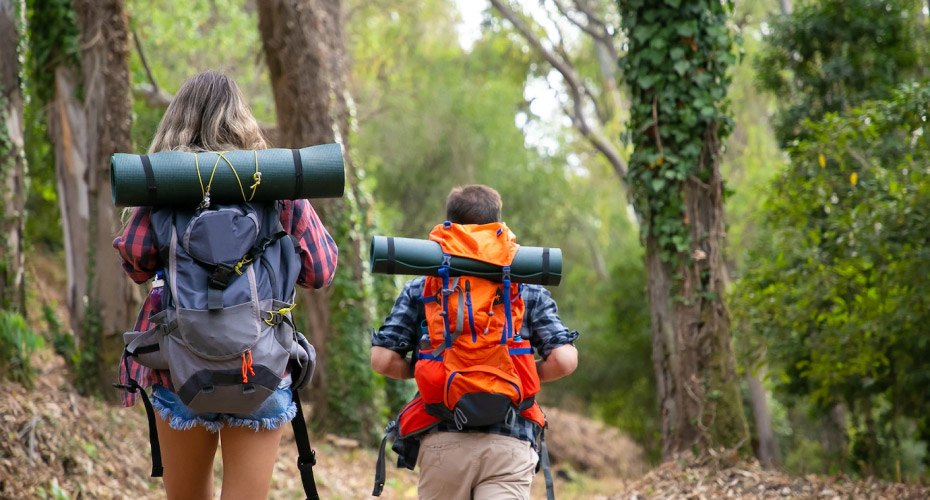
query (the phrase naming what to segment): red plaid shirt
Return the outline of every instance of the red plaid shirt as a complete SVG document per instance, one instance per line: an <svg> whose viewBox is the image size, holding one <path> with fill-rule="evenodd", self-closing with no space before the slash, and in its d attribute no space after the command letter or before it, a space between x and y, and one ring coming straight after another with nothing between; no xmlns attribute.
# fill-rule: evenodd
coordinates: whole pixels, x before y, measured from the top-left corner
<svg viewBox="0 0 930 500"><path fill-rule="evenodd" d="M337 263L338 249L308 200L285 201L280 220L284 229L298 240L302 267L296 284L305 288L321 288L331 283ZM153 240L149 207L137 207L133 212L122 234L112 242L122 259L122 266L130 278L141 284L154 277L156 272L164 267ZM172 385L169 373L164 370L153 370L138 363L131 357L124 356L119 367L119 384L128 384L130 376L144 388L159 384L171 390ZM154 288L149 293L141 308L134 327L134 331L144 331L153 327L148 316L161 309L161 288ZM138 393L123 392L122 398L123 406L132 406L138 398Z"/></svg>

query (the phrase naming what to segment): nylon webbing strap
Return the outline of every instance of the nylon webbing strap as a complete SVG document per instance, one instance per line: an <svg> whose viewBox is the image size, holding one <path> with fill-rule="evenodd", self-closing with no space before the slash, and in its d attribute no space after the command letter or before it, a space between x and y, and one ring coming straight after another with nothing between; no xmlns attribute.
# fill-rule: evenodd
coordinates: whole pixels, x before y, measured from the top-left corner
<svg viewBox="0 0 930 500"><path fill-rule="evenodd" d="M316 464L315 453L310 444L308 432L301 404L297 390L292 388L292 397L296 407L296 413L294 417L291 421L298 451L298 457L297 464L299 469L304 490L307 500L320 500L313 475L312 467Z"/></svg>
<svg viewBox="0 0 930 500"><path fill-rule="evenodd" d="M545 286L549 284L550 272L550 248L547 247L542 250L542 268L541 285Z"/></svg>
<svg viewBox="0 0 930 500"><path fill-rule="evenodd" d="M545 479L547 500L555 500L554 491L554 485L551 470L551 468L548 451L545 439L545 430L540 435L540 458Z"/></svg>
<svg viewBox="0 0 930 500"><path fill-rule="evenodd" d="M208 287L207 292L207 302L208 310L216 310L223 309L223 290L211 287Z"/></svg>
<svg viewBox="0 0 930 500"><path fill-rule="evenodd" d="M394 274L395 264L395 243L393 237L387 237L387 266L385 272L388 274Z"/></svg>
<svg viewBox="0 0 930 500"><path fill-rule="evenodd" d="M149 205L152 206L156 205L156 186L154 174L148 155L141 155L141 160L142 166L146 180L146 186L148 194Z"/></svg>
<svg viewBox="0 0 930 500"><path fill-rule="evenodd" d="M149 434L153 466L152 469L151 477L163 477L163 465L162 465L160 448L154 410L150 400L144 389L138 388L145 407L149 424Z"/></svg>
<svg viewBox="0 0 930 500"><path fill-rule="evenodd" d="M450 335L450 344L454 343L462 334L464 325L464 294L458 285L459 277L456 277L450 288L453 290L458 290L458 295L456 326L456 331ZM446 349L447 344L443 343L433 351L432 356L437 357ZM443 300L447 300L448 296L445 296Z"/></svg>
<svg viewBox="0 0 930 500"><path fill-rule="evenodd" d="M292 153L293 157L295 173L295 191L294 198L295 200L301 198L303 178L303 168L299 149L292 149Z"/></svg>
<svg viewBox="0 0 930 500"><path fill-rule="evenodd" d="M149 430L149 435L152 459L152 468L151 477L163 477L163 468L157 429L155 412L150 400L144 389L134 380L130 378L127 384L112 383L115 388L125 390L131 393L139 392L142 398L148 420ZM128 366L128 354L125 362Z"/></svg>
<svg viewBox="0 0 930 500"><path fill-rule="evenodd" d="M385 461L386 444L388 440L394 437L394 430L398 424L397 421L393 421L386 427L386 433L381 443L376 464L376 469L375 482L372 494L372 496L380 496L384 487L386 479Z"/></svg>

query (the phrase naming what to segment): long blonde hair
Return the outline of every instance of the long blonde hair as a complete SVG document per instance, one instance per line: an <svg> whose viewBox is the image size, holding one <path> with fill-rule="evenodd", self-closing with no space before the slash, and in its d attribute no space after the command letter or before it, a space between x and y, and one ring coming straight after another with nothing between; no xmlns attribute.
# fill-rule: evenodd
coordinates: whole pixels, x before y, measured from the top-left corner
<svg viewBox="0 0 930 500"><path fill-rule="evenodd" d="M177 150L197 152L206 151L222 151L242 149L266 149L268 145L254 116L246 103L238 86L232 78L214 71L206 71L187 79L169 105L159 125L148 152L152 153L168 150Z"/></svg>

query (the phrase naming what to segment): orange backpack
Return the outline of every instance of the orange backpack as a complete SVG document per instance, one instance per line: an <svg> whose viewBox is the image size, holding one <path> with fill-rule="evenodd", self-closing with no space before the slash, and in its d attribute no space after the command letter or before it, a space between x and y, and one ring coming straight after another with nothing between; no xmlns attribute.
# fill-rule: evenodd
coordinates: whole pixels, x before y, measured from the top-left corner
<svg viewBox="0 0 930 500"><path fill-rule="evenodd" d="M428 238L439 243L443 252L443 263L438 276L427 276L421 299L426 319L414 372L419 393L400 413L397 420L388 425L387 435L382 443L374 495L378 496L384 480L384 447L388 438L394 438L397 451L397 442L425 432L444 420L454 423L458 429L515 421L518 414L534 422L543 430L547 422L535 399L540 383L530 342L519 335L524 313L524 303L521 296L522 286L510 281L510 265L519 247L513 234L503 223L464 225L447 222L434 227ZM502 283L471 276L450 276L451 257L464 257L502 267ZM413 469L413 464L402 455L398 465Z"/></svg>

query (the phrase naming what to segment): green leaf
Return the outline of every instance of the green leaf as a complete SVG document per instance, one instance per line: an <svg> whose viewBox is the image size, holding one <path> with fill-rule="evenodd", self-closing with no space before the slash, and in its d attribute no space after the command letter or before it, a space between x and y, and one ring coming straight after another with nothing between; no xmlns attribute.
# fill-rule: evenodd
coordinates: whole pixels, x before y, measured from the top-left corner
<svg viewBox="0 0 930 500"><path fill-rule="evenodd" d="M672 60L679 60L684 58L685 53L685 49L681 46L670 49L669 54Z"/></svg>
<svg viewBox="0 0 930 500"><path fill-rule="evenodd" d="M688 61L684 60L680 60L674 63L673 67L678 75L683 77L687 72L691 65Z"/></svg>
<svg viewBox="0 0 930 500"><path fill-rule="evenodd" d="M651 186L653 190L654 191L659 192L665 187L666 183L665 179L660 178L656 178L651 181Z"/></svg>

